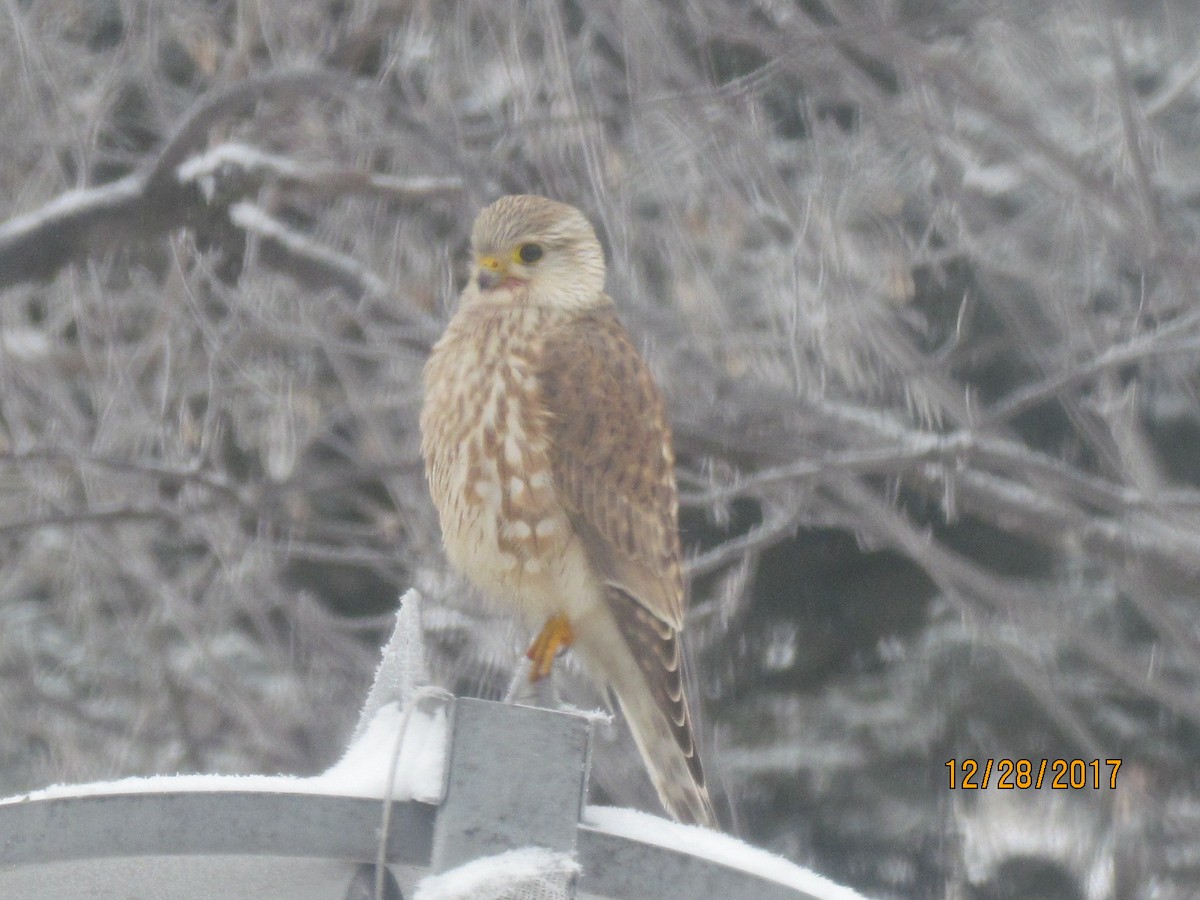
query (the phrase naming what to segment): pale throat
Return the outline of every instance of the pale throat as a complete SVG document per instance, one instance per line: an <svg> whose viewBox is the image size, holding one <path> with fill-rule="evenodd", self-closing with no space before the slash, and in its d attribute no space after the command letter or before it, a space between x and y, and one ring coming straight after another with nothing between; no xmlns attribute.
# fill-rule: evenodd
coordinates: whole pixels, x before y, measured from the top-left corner
<svg viewBox="0 0 1200 900"><path fill-rule="evenodd" d="M525 279L514 276L505 277L499 283L487 288L481 288L475 282L473 292L478 301L490 305L506 305L548 307L566 310L591 308L603 302L603 285L601 279L594 282L543 277Z"/></svg>

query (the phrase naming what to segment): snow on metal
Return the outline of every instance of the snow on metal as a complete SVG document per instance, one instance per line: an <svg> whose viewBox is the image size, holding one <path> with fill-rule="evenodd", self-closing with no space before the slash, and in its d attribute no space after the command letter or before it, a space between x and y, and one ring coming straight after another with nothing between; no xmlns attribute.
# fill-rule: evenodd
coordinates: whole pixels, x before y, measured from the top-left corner
<svg viewBox="0 0 1200 900"><path fill-rule="evenodd" d="M180 900L244 897L346 900L373 897L435 897L479 897L486 883L507 897L637 898L641 900L863 900L858 894L734 838L633 811L584 806L590 758L591 723L588 716L413 690L403 677L405 699L372 695L373 714L339 764L317 778L194 776L136 779L89 785L60 786L0 801L0 898L150 896ZM559 885L552 893L503 892L504 880L543 870Z"/></svg>

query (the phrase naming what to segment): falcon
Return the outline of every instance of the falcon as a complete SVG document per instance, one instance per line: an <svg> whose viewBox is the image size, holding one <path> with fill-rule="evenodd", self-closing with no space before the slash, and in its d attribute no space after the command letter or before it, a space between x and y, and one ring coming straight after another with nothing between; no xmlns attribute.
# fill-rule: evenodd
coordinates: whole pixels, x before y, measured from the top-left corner
<svg viewBox="0 0 1200 900"><path fill-rule="evenodd" d="M592 226L576 208L540 196L506 196L480 211L471 234L473 269L456 312L425 366L421 425L423 459L448 558L486 597L511 610L536 635L528 651L530 679L546 678L558 654L569 648L595 683L616 696L664 809L678 821L716 826L694 738L684 684L682 646L684 593L671 433L658 387L605 292L604 254Z"/></svg>

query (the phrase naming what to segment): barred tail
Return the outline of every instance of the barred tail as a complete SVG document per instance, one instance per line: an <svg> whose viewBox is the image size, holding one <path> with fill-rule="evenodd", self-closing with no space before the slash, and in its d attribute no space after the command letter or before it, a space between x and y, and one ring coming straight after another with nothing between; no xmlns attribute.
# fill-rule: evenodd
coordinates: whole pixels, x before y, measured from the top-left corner
<svg viewBox="0 0 1200 900"><path fill-rule="evenodd" d="M702 768L694 737L683 682L682 655L678 631L654 616L637 600L618 588L608 587L604 595L611 616L587 646L575 645L593 669L605 679L616 695L653 784L667 812L677 821L716 828L717 822L705 784Z"/></svg>

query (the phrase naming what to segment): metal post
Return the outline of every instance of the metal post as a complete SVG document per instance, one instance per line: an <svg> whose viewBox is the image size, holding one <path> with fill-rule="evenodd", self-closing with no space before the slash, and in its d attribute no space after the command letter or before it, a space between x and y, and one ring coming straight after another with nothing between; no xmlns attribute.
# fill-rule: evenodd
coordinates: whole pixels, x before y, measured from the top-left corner
<svg viewBox="0 0 1200 900"><path fill-rule="evenodd" d="M445 800L439 810L433 836L431 870L437 874L472 860L523 847L536 846L573 855L586 791L590 761L591 722L581 716L536 708L462 698L455 701Z"/></svg>

